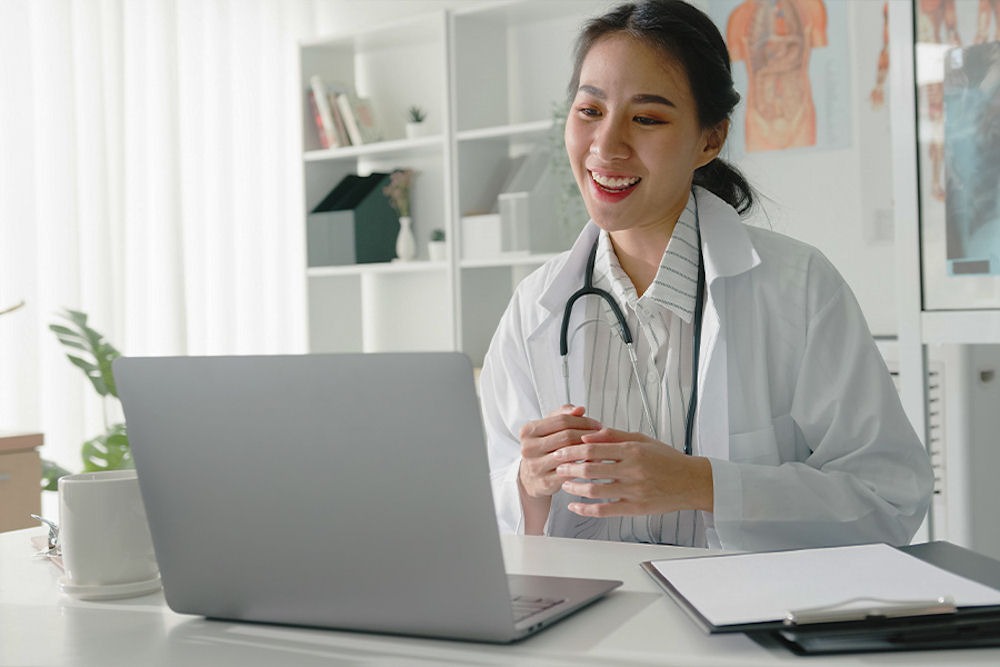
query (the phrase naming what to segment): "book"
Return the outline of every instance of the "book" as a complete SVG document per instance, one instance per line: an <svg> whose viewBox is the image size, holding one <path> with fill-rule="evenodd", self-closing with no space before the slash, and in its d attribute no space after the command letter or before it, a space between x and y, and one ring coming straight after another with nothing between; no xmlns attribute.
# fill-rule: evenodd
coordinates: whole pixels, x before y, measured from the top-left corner
<svg viewBox="0 0 1000 667"><path fill-rule="evenodd" d="M338 141L341 146L348 146L352 143L347 131L339 106L337 102L337 97L340 93L332 89L329 93L329 100L337 137Z"/></svg>
<svg viewBox="0 0 1000 667"><path fill-rule="evenodd" d="M357 145L376 142L381 140L381 132L372 103L368 98L361 97L353 92L349 91L337 95L338 106L348 135L352 144Z"/></svg>
<svg viewBox="0 0 1000 667"><path fill-rule="evenodd" d="M328 91L320 75L313 75L310 79L310 96L311 104L315 109L314 116L321 145L324 149L337 147L341 145L336 132L336 128L329 102Z"/></svg>
<svg viewBox="0 0 1000 667"><path fill-rule="evenodd" d="M324 127L319 109L316 103L315 95L311 87L307 92L308 101L312 117L313 117L319 143L321 148L326 149L331 148L331 140L327 135Z"/></svg>

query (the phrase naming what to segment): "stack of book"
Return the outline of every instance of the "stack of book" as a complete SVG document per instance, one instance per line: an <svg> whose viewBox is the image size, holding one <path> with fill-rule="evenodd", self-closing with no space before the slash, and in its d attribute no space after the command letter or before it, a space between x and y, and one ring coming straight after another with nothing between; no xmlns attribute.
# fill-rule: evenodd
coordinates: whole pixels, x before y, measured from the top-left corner
<svg viewBox="0 0 1000 667"><path fill-rule="evenodd" d="M325 82L320 76L315 75L310 78L310 86L308 92L309 103L315 122L320 146L325 149L372 143L384 139L373 107L369 99L358 95L351 87L341 84Z"/></svg>

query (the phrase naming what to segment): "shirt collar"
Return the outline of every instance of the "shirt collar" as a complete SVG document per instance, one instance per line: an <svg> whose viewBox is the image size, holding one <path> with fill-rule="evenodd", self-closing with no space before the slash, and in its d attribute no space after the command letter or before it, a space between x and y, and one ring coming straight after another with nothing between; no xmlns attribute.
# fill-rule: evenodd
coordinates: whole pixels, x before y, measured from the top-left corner
<svg viewBox="0 0 1000 667"><path fill-rule="evenodd" d="M639 302L655 304L671 311L687 323L692 322L695 305L699 265L700 261L697 206L693 192L673 230L653 282L641 298L637 297L636 290L620 265L613 251L607 231L601 231L595 270L601 277L595 277L595 284L606 279L611 291L620 302L634 306Z"/></svg>
<svg viewBox="0 0 1000 667"><path fill-rule="evenodd" d="M692 321L697 299L697 287L700 258L697 203L692 191L685 207L672 232L658 270L653 282L643 297L671 310L687 323Z"/></svg>

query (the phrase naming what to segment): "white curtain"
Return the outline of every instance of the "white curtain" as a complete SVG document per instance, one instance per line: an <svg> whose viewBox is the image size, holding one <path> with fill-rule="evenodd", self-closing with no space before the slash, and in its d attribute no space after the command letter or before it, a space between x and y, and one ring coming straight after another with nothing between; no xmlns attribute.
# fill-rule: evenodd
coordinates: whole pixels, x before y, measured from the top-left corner
<svg viewBox="0 0 1000 667"><path fill-rule="evenodd" d="M104 431L100 401L47 328L62 308L81 309L121 352L132 355L294 353L307 350L301 167L301 94L297 64L297 42L332 30L330 4L303 0L0 0L0 309L24 299L26 307L0 318L0 430L41 430L46 436L42 456L79 471L81 441Z"/></svg>

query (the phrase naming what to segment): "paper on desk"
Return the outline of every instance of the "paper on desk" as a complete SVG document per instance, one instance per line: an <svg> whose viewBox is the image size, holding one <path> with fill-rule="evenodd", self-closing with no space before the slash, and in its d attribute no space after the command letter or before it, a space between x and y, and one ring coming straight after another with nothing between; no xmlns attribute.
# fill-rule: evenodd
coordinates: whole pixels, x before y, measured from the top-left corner
<svg viewBox="0 0 1000 667"><path fill-rule="evenodd" d="M654 561L653 565L686 600L714 626L722 626L783 620L788 611L834 605L844 609L879 606L877 602L863 601L841 606L844 602L856 598L872 598L888 601L924 601L950 596L957 606L1000 605L1000 592L937 567L885 544L854 546Z"/></svg>

